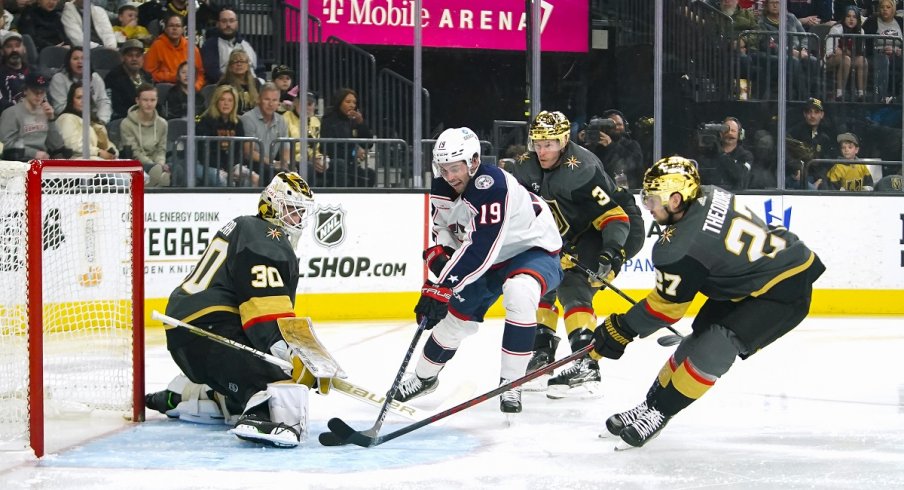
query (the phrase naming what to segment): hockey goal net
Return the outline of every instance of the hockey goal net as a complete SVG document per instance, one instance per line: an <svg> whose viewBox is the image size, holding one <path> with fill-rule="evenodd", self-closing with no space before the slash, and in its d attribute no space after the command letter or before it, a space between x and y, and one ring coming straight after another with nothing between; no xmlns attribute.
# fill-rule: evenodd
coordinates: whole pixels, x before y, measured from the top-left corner
<svg viewBox="0 0 904 490"><path fill-rule="evenodd" d="M54 428L53 420L77 418L83 437L95 424L91 419L103 413L118 419L143 420L144 363L143 358L143 174L139 161L46 161L0 162L0 449L11 450L32 448L39 458L45 451L45 440L65 432Z"/></svg>

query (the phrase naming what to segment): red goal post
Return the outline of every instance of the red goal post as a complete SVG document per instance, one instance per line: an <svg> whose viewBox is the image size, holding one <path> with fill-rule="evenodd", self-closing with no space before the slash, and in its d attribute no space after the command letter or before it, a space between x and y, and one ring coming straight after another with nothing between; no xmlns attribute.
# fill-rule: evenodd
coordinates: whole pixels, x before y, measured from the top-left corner
<svg viewBox="0 0 904 490"><path fill-rule="evenodd" d="M94 420L102 414L112 414L111 419L144 421L144 315L143 214L144 172L139 161L59 160L37 160L29 162L0 162L0 352L0 449L22 449L30 445L39 458L45 453L45 438L55 437L55 449L91 436L90 427L110 427ZM91 423L84 423L84 416L92 417Z"/></svg>

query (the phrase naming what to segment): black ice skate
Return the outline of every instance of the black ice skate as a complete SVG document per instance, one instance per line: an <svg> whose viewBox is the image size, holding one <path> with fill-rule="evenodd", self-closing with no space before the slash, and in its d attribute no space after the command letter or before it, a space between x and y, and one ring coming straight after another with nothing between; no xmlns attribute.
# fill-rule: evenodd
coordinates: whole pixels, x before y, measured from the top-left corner
<svg viewBox="0 0 904 490"><path fill-rule="evenodd" d="M539 332L535 340L534 353L527 367L527 372L529 373L546 366L554 361L556 349L560 339L556 336L547 332ZM545 391L552 374L546 373L524 384L523 391Z"/></svg>
<svg viewBox="0 0 904 490"><path fill-rule="evenodd" d="M522 411L521 394L521 387L515 387L503 392L500 396L500 410L504 413L508 414L513 413L519 413ZM500 381L500 385L506 384L512 381L507 379L501 378Z"/></svg>
<svg viewBox="0 0 904 490"><path fill-rule="evenodd" d="M621 440L629 446L623 447L616 446L616 450L630 449L632 447L641 447L657 436L666 425L671 417L664 414L655 408L650 407L634 421L621 431L620 436Z"/></svg>
<svg viewBox="0 0 904 490"><path fill-rule="evenodd" d="M300 436L297 430L283 423L277 423L266 420L255 414L248 414L240 417L234 428L230 430L232 434L243 440L280 448L285 448L296 447L300 442Z"/></svg>
<svg viewBox="0 0 904 490"><path fill-rule="evenodd" d="M436 390L438 383L438 377L422 378L413 373L408 373L403 380L393 398L398 401L405 402L418 397L431 393Z"/></svg>
<svg viewBox="0 0 904 490"><path fill-rule="evenodd" d="M622 430L635 421L645 412L649 409L646 400L639 405L627 411L615 414L609 417L605 423L608 433L600 433L599 438L607 437L610 435L619 436Z"/></svg>
<svg viewBox="0 0 904 490"><path fill-rule="evenodd" d="M601 379L598 363L587 356L576 361L573 365L549 380L547 390L547 397L553 399L558 399L574 395L583 391L592 395L598 392Z"/></svg>

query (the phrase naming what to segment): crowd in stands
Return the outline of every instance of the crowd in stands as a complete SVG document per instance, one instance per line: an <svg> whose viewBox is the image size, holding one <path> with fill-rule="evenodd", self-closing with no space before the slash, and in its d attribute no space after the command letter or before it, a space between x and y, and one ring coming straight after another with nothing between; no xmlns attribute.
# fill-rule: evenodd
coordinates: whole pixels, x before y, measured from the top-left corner
<svg viewBox="0 0 904 490"><path fill-rule="evenodd" d="M305 156L308 180L313 186L373 187L378 174L366 165L371 145L338 140L375 137L359 106L359 95L353 88L340 88L328 101L322 118L317 114L318 96L299 92L296 73L286 65L262 66L252 43L242 35L237 13L207 0L198 2L196 43L186 37L187 0L150 0L140 3L117 0L8 0L0 20L0 140L3 159L80 158L84 151L94 159L135 158L143 163L149 187L186 186L189 172L200 186L261 186L280 170L299 170L298 163ZM776 187L775 146L784 139L790 151L786 179L788 188L870 190L874 181L861 164L845 162L875 156L875 135L830 125L822 101L892 103L901 98L902 23L900 2L884 0L788 0L787 18L789 54L781 57L777 50L778 19L782 18L778 0L709 0L710 5L730 18L740 77L753 86L773 88L779 62L788 63L790 100L805 101L799 123L782 139L769 128L745 132L743 121L726 113L708 137L698 141L696 157L704 183L739 190ZM609 175L621 186L637 189L650 162L621 110L610 109L575 131L575 139L599 157ZM182 162L185 130L189 118L194 119L198 158L190 173ZM303 116L309 138L317 139L305 148L276 140L300 137ZM84 47L83 16L86 7L90 12L89 47ZM82 87L87 49L90 53L89 91ZM90 100L91 118L81 118L84 100ZM83 125L88 124L88 149L82 149ZM189 93L195 93L194 113L189 114ZM520 149L506 154L505 162L514 162ZM194 49L194 67L188 66L189 49ZM190 69L194 71L195 87L188 86Z"/></svg>

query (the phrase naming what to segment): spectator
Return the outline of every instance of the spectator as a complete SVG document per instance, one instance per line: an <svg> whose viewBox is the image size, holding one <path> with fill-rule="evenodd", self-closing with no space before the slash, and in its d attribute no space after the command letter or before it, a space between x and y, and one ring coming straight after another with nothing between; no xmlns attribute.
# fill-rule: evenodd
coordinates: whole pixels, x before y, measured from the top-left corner
<svg viewBox="0 0 904 490"><path fill-rule="evenodd" d="M825 56L826 68L829 73L834 73L835 87L835 101L843 101L844 93L852 69L856 70L856 97L858 101L864 101L867 76L864 49L865 38L845 37L849 35L859 35L864 33L861 27L861 17L856 6L847 6L842 22L833 26L830 30L825 42Z"/></svg>
<svg viewBox="0 0 904 490"><path fill-rule="evenodd" d="M846 162L835 163L829 170L827 174L828 180L832 189L847 191L872 191L873 180L870 172L866 165L854 162L859 160L858 154L859 150L859 139L852 133L843 133L838 135L837 141L840 146L841 155Z"/></svg>
<svg viewBox="0 0 904 490"><path fill-rule="evenodd" d="M603 117L611 122L605 124L598 118L591 118L588 127L578 133L578 139L581 144L590 150L600 159L604 169L618 185L628 188L639 188L645 167L643 163L643 153L638 143L631 138L624 115L618 110L610 109L603 113Z"/></svg>
<svg viewBox="0 0 904 490"><path fill-rule="evenodd" d="M748 30L756 30L758 21L753 11L748 8L739 7L739 0L719 0L718 7L721 12L732 19L732 23L733 33L735 37L743 31Z"/></svg>
<svg viewBox="0 0 904 490"><path fill-rule="evenodd" d="M806 31L794 15L786 12L785 16L788 35L788 42L789 54L785 57L788 64L789 95L791 99L799 100L812 95L811 82L815 81L818 67L818 60L810 55L808 47L804 44ZM757 42L748 42L748 51L755 51L752 55L756 76L761 84L774 88L777 78L779 54L778 49L778 41L779 21L781 17L779 0L765 0L765 7L758 25L758 30L769 32L760 36ZM765 92L766 97L772 94ZM771 76L767 80L765 74Z"/></svg>
<svg viewBox="0 0 904 490"><path fill-rule="evenodd" d="M836 154L834 141L836 133L824 119L825 113L820 99L810 98L804 107L803 112L804 121L793 126L788 132L790 138L800 143L799 147L795 146L789 148L788 152L792 157L802 159L806 165L811 159L823 159Z"/></svg>
<svg viewBox="0 0 904 490"><path fill-rule="evenodd" d="M116 41L120 46L129 40L137 40L141 42L144 48L151 43L153 37L147 29L143 26L138 24L138 4L133 2L128 2L121 5L118 10L117 23L113 28Z"/></svg>
<svg viewBox="0 0 904 490"><path fill-rule="evenodd" d="M26 75L24 95L21 102L4 111L0 117L0 141L3 145L3 159L8 160L27 161L33 159L45 159L50 158L49 143L54 138L49 134L56 131L52 121L54 116L52 108L46 98L46 90L49 83L46 76L33 72ZM60 139L56 133L56 140Z"/></svg>
<svg viewBox="0 0 904 490"><path fill-rule="evenodd" d="M814 26L822 24L829 25L834 25L832 0L787 0L787 10L796 17L804 28L809 31Z"/></svg>
<svg viewBox="0 0 904 490"><path fill-rule="evenodd" d="M510 144L505 150L502 157L498 160L497 165L501 168L506 169L509 165L513 165L517 162L521 162L529 158L527 147L522 144Z"/></svg>
<svg viewBox="0 0 904 490"><path fill-rule="evenodd" d="M22 42L22 36L18 32L12 31L3 36L2 43L3 64L0 68L0 110L4 110L13 105L20 99L23 93L26 74L30 72L26 62L26 55L25 48Z"/></svg>
<svg viewBox="0 0 904 490"><path fill-rule="evenodd" d="M279 105L279 89L271 81L262 86L257 106L243 114L240 118L246 136L259 138L260 146L256 144L245 144L245 152L246 160L250 162L252 168L258 169L264 181L270 181L279 171L288 171L290 163L288 145L280 143L279 150L271 156L271 144L278 138L288 138L288 131L284 117L276 112Z"/></svg>
<svg viewBox="0 0 904 490"><path fill-rule="evenodd" d="M236 103L238 96L236 89L230 85L219 85L213 92L207 108L199 118L196 127L196 135L201 136L241 137L245 136L243 125L236 112ZM236 141L220 140L218 141L200 141L198 145L200 157L196 166L196 175L199 185L214 186L227 186L227 168L242 154L242 150ZM257 186L257 174L252 174L252 185ZM241 165L235 165L243 175L246 167Z"/></svg>
<svg viewBox="0 0 904 490"><path fill-rule="evenodd" d="M805 187L802 181L803 177L802 172L804 162L798 159L789 160L786 166L786 189L793 190L816 190L821 186L823 182L821 178L815 178L811 175L807 176L806 186Z"/></svg>
<svg viewBox="0 0 904 490"><path fill-rule="evenodd" d="M81 47L73 46L67 54L63 70L53 75L50 85L49 96L51 102L57 115L61 114L68 102L67 94L71 85L76 81L81 82L83 77L83 51ZM91 94L92 112L105 124L111 120L112 112L111 103L106 91L106 85L98 73L91 73Z"/></svg>
<svg viewBox="0 0 904 490"><path fill-rule="evenodd" d="M877 5L877 12L863 23L863 33L870 35L877 35L896 38L895 40L887 39L874 40L867 38L866 51L870 58L875 86L874 93L875 101L882 103L891 103L898 92L901 81L900 77L902 53L902 33L904 29L901 18L895 15L895 2L891 0L878 0Z"/></svg>
<svg viewBox="0 0 904 490"><path fill-rule="evenodd" d="M704 154L698 160L701 182L706 185L714 185L733 191L744 190L748 187L753 160L753 154L742 145L744 130L739 120L729 116L722 121L723 129L720 133L719 143L713 147L704 149Z"/></svg>
<svg viewBox="0 0 904 490"><path fill-rule="evenodd" d="M85 4L90 5L91 17L90 48L101 46L113 49L117 48L117 44L108 12L102 7L91 5L90 0L72 0L64 4L61 17L63 28L70 44L74 46L82 46L83 36L84 35L82 13Z"/></svg>
<svg viewBox="0 0 904 490"><path fill-rule="evenodd" d="M217 83L217 85L229 84L237 90L239 97L237 111L239 115L243 114L254 107L259 99L260 82L254 74L249 68L249 58L247 53L240 49L237 49L228 55L228 67Z"/></svg>
<svg viewBox="0 0 904 490"><path fill-rule="evenodd" d="M177 70L178 75L177 82L170 90L167 95L164 105L165 109L165 119L169 120L177 118L183 118L187 117L188 111L188 62L182 62L179 66ZM205 110L205 101L196 92L195 103L195 112L194 117L199 115Z"/></svg>
<svg viewBox="0 0 904 490"><path fill-rule="evenodd" d="M847 12L846 9L850 6L856 6L862 18L867 18L871 15L871 11L873 0L833 0L833 6L834 20L838 23L842 23Z"/></svg>
<svg viewBox="0 0 904 490"><path fill-rule="evenodd" d="M184 20L177 14L168 14L165 19L165 28L164 33L158 36L153 42L145 55L144 68L150 74L155 82L177 83L177 67L188 58L188 49L190 45L195 49L195 55L196 73L195 90L200 91L205 84L205 78L199 50L188 42L184 34Z"/></svg>
<svg viewBox="0 0 904 490"><path fill-rule="evenodd" d="M6 11L10 12L14 17L14 18L18 18L27 8L34 4L34 0L14 0L12 1L4 1L3 5Z"/></svg>
<svg viewBox="0 0 904 490"><path fill-rule="evenodd" d="M104 80L112 106L112 114L111 119L119 119L124 118L135 101L137 94L136 90L139 85L153 82L150 74L143 69L144 61L144 47L141 41L133 38L124 43L120 48L122 56L122 64L112 69L107 75Z"/></svg>
<svg viewBox="0 0 904 490"><path fill-rule="evenodd" d="M57 118L55 124L62 137L64 146L71 151L74 158L82 158L83 144L83 122L82 118L83 100L83 90L81 81L76 81L69 88L66 99L66 104L63 111ZM92 110L89 132L89 147L88 154L89 158L109 160L116 159L117 149L110 141L104 126Z"/></svg>
<svg viewBox="0 0 904 490"><path fill-rule="evenodd" d="M283 114L287 126L288 138L300 139L301 133L300 115L303 111L301 107L303 100L306 104L307 132L307 137L315 139L320 138L321 130L321 120L315 115L316 101L313 93L308 92L305 98L298 95L300 87L296 86L289 91L289 96L293 98L293 108ZM323 181L325 173L328 169L330 164L329 159L321 153L319 142L308 145L307 151L308 175L317 176L318 181ZM301 162L301 148L300 144L295 146L293 162Z"/></svg>
<svg viewBox="0 0 904 490"><path fill-rule="evenodd" d="M201 48L204 70L208 80L219 80L227 70L229 60L232 52L238 48L245 52L249 62L249 69L253 74L257 69L257 55L249 42L241 37L238 31L238 18L235 12L229 9L223 9L219 13L215 35L207 38Z"/></svg>
<svg viewBox="0 0 904 490"><path fill-rule="evenodd" d="M165 30L167 16L171 14L177 15L184 19L188 17L188 0L149 0L140 4L138 8L138 24L145 27L150 33L158 33ZM208 28L214 26L219 8L208 0L198 0L196 12L196 28L199 35Z"/></svg>
<svg viewBox="0 0 904 490"><path fill-rule="evenodd" d="M333 157L332 169L322 177L326 180L322 181L314 180L313 185L359 187L370 187L376 184L376 175L373 169L359 167L358 163L366 160L366 150L356 143L332 143L323 145L328 151L324 152ZM371 139L374 135L357 108L358 96L355 90L348 88L339 88L333 98L333 105L323 118L322 123L321 137L345 139L356 138Z"/></svg>
<svg viewBox="0 0 904 490"><path fill-rule="evenodd" d="M57 8L60 0L39 0L23 11L17 22L18 32L23 35L29 35L33 39L36 48L39 52L49 46L68 46L70 43L64 32L61 14L61 10Z"/></svg>
<svg viewBox="0 0 904 490"><path fill-rule="evenodd" d="M122 150L125 154L127 148L131 150L132 157L140 161L150 178L148 186L153 187L168 187L171 182L171 170L166 161L166 147L168 127L166 120L159 116L156 109L158 99L156 87L150 84L141 84L136 90L136 104L129 109L127 117L122 121L120 129Z"/></svg>
<svg viewBox="0 0 904 490"><path fill-rule="evenodd" d="M294 97L289 93L292 88L292 84L295 77L294 71L285 65L275 65L271 72L271 80L277 87L280 91L280 105L278 111L281 114L292 110L295 102L296 97ZM297 95L297 87L296 92Z"/></svg>

